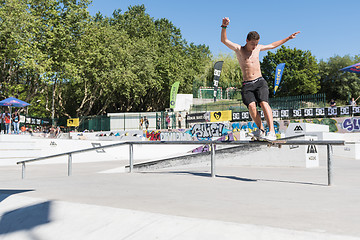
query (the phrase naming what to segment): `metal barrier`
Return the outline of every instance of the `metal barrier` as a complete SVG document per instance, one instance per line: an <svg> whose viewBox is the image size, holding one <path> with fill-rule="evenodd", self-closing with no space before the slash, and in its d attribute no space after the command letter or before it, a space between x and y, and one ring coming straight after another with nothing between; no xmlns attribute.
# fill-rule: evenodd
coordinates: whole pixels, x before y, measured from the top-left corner
<svg viewBox="0 0 360 240"><path fill-rule="evenodd" d="M75 154L89 151L93 151L106 148L114 147L122 145L129 145L129 172L132 173L133 171L134 162L133 153L134 155L133 145L166 144L182 144L193 145L206 144L211 145L211 176L216 178L215 167L215 145L251 145L255 146L260 145L269 145L269 142L263 141L199 141L130 141L128 142L124 142L112 144L96 147L57 154L41 157L31 159L17 162L17 164L22 164L22 179L25 179L26 163L34 162L48 159L61 156L68 155L68 176L72 176L72 155ZM336 140L327 140L329 141L321 140L310 141L308 140L289 140L282 142L274 142L275 145L327 145L327 164L328 182L328 186L330 186L332 181L332 166L331 162L332 146L335 145L343 145L346 143L344 141Z"/></svg>

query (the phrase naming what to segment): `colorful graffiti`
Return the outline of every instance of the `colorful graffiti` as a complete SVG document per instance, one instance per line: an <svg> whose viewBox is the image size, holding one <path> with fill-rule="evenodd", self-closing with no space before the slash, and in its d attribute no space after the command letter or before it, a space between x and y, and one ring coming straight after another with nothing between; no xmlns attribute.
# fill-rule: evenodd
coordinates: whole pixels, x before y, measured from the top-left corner
<svg viewBox="0 0 360 240"><path fill-rule="evenodd" d="M191 135L189 133L185 132L161 132L160 137L161 141L191 141L192 139Z"/></svg>
<svg viewBox="0 0 360 240"><path fill-rule="evenodd" d="M354 131L359 132L360 130L360 118L348 118L344 119L344 120L342 124L343 129L345 129L350 132L356 132Z"/></svg>
<svg viewBox="0 0 360 240"><path fill-rule="evenodd" d="M192 153L198 153L211 151L211 145L207 144L196 148L192 150ZM216 146L214 147L215 149L216 151Z"/></svg>
<svg viewBox="0 0 360 240"><path fill-rule="evenodd" d="M250 132L254 131L258 128L256 124L253 122L249 122L245 123L235 122L236 123L232 123L231 128L232 126L232 132L235 132L243 130L243 131ZM276 134L278 134L280 130L280 123L276 121L273 121L274 125L274 127ZM269 131L269 127L268 127L267 123L263 123L266 131L267 132Z"/></svg>
<svg viewBox="0 0 360 240"><path fill-rule="evenodd" d="M157 130L158 131L143 131L147 133L144 134L147 139L151 141L159 141L162 139L160 138L161 132Z"/></svg>
<svg viewBox="0 0 360 240"><path fill-rule="evenodd" d="M203 123L199 124L195 124L190 131L191 135L191 136L195 137L199 140L209 140L213 138L214 137L222 137L222 136L227 134L227 133L232 130L227 129L223 123Z"/></svg>

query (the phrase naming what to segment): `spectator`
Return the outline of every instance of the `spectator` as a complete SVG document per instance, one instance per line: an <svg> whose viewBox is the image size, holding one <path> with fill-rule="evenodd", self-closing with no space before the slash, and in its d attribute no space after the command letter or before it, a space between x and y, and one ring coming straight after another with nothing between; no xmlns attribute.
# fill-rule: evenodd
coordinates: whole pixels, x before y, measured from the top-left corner
<svg viewBox="0 0 360 240"><path fill-rule="evenodd" d="M168 114L166 114L166 126L167 124L166 128L169 129L170 129L170 118Z"/></svg>
<svg viewBox="0 0 360 240"><path fill-rule="evenodd" d="M178 115L178 128L181 129L182 117L180 112Z"/></svg>
<svg viewBox="0 0 360 240"><path fill-rule="evenodd" d="M20 116L17 110L15 110L15 111L12 115L12 121L14 129L14 134L18 134L21 132L19 132Z"/></svg>
<svg viewBox="0 0 360 240"><path fill-rule="evenodd" d="M146 129L147 130L148 130L149 124L149 122L146 116L144 117L144 121Z"/></svg>
<svg viewBox="0 0 360 240"><path fill-rule="evenodd" d="M329 102L330 106L331 107L336 107L336 103L334 99L331 99L330 104Z"/></svg>
<svg viewBox="0 0 360 240"><path fill-rule="evenodd" d="M9 133L11 130L10 121L11 123L11 117L9 113L8 114L8 110L5 110L4 116L5 128L5 134L9 134Z"/></svg>
<svg viewBox="0 0 360 240"><path fill-rule="evenodd" d="M161 117L158 117L156 122L157 128L157 129L161 129Z"/></svg>
<svg viewBox="0 0 360 240"><path fill-rule="evenodd" d="M0 113L0 133L5 132L5 128L4 117L4 113Z"/></svg>
<svg viewBox="0 0 360 240"><path fill-rule="evenodd" d="M356 106L356 102L353 97L350 102L351 107L352 106Z"/></svg>
<svg viewBox="0 0 360 240"><path fill-rule="evenodd" d="M143 117L140 118L139 128L142 130L143 129L143 125L144 121Z"/></svg>

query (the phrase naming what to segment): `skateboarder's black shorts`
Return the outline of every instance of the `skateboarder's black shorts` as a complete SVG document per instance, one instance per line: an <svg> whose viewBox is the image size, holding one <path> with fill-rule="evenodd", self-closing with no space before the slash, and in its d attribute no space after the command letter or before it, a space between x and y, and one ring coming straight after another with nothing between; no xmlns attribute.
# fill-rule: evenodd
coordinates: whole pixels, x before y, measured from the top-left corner
<svg viewBox="0 0 360 240"><path fill-rule="evenodd" d="M251 102L254 102L258 104L263 101L268 102L269 96L269 91L267 82L263 77L259 77L259 78L249 81L244 81L243 84L241 92L242 96L242 100L244 104L248 107Z"/></svg>

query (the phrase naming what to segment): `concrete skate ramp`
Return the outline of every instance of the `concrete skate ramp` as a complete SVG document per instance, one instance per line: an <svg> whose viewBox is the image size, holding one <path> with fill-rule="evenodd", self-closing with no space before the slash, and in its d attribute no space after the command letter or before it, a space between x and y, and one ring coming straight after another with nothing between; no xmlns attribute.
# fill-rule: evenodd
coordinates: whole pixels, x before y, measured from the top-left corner
<svg viewBox="0 0 360 240"><path fill-rule="evenodd" d="M220 164L224 162L233 162L240 165L245 166L279 167L305 167L305 157L304 153L307 147L308 146L282 146L281 148L275 147L268 147L264 145L243 144L243 145L224 147L224 145L217 146L215 157L215 164ZM202 163L205 164L210 164L211 158L210 151L197 153L187 153L180 156L166 158L155 160L140 162L139 161L133 166L135 171L149 171L157 169L173 167L177 166ZM322 159L326 158L326 146L318 146L317 149L319 152ZM167 145L162 148L166 149ZM129 168L128 164L125 168Z"/></svg>
<svg viewBox="0 0 360 240"><path fill-rule="evenodd" d="M187 153L180 156L173 157L156 160L147 161L134 164L134 171L143 171L159 169L192 164L202 163L206 164L210 164L210 157L211 151L206 152L192 153ZM249 154L260 151L265 148L262 146L241 145L237 146L225 147L216 149L216 159L220 161L223 159L236 158L240 161L246 154L246 158L250 157ZM129 169L129 164L125 168Z"/></svg>

